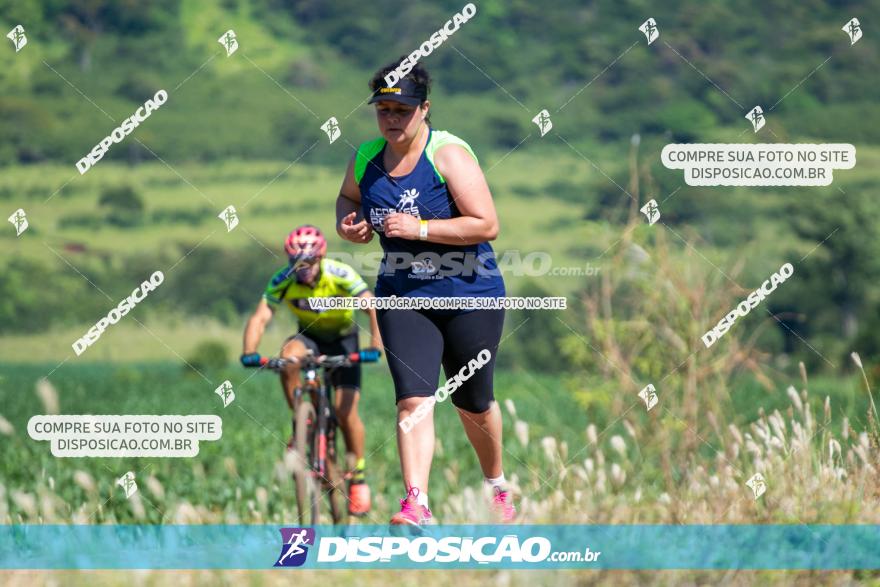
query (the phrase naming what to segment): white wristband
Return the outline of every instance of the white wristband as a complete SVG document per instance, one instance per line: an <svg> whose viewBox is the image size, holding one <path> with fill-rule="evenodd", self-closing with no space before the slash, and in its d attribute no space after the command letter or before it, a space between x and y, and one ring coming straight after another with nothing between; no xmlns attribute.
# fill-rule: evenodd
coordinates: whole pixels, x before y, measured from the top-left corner
<svg viewBox="0 0 880 587"><path fill-rule="evenodd" d="M420 220L419 240L427 240L428 234L428 220Z"/></svg>

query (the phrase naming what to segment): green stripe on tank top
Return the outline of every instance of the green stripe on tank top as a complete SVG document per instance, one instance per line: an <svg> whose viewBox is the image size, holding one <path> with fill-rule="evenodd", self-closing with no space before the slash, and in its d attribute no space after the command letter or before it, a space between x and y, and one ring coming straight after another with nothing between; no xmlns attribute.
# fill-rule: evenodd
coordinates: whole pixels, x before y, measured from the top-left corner
<svg viewBox="0 0 880 587"><path fill-rule="evenodd" d="M479 163L478 159L471 147L464 141L458 137L446 131L432 130L431 139L425 149L427 158L440 181L445 184L445 179L440 173L435 163L435 156L438 149L449 144L455 144L462 147ZM385 138L381 137L361 144L358 150L355 162L354 171L355 182L359 184L365 173L368 164L383 148L386 142Z"/></svg>
<svg viewBox="0 0 880 587"><path fill-rule="evenodd" d="M386 142L383 136L379 138L363 143L359 146L355 160L354 171L354 177L357 184L359 184L365 173L368 164L382 149Z"/></svg>
<svg viewBox="0 0 880 587"><path fill-rule="evenodd" d="M433 130L429 143L426 147L426 155L440 181L445 184L445 179L440 173L434 161L437 150L446 145L453 144L463 147L473 158L479 164L478 159L469 145L464 141L458 137L446 131L439 131Z"/></svg>

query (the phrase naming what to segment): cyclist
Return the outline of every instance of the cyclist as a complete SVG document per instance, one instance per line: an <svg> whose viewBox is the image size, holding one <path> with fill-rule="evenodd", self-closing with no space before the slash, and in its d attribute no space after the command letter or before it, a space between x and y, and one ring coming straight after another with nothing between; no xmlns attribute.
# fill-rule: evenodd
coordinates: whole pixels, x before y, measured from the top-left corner
<svg viewBox="0 0 880 587"><path fill-rule="evenodd" d="M492 197L473 151L464 141L447 132L430 128L428 95L431 79L420 63L392 87L387 86L383 77L398 65L399 60L378 70L370 82L381 137L361 144L349 164L337 201L337 233L354 243L368 243L377 231L385 254L376 285L377 297L504 297L504 284L488 241L497 238L498 222ZM431 521L427 489L435 438L432 407L408 432L403 424L415 414L421 417L427 406L417 408L435 394L441 363L448 379L463 370L485 349L491 352L491 359L462 383L450 397L479 460L487 488L493 493L492 506L501 522L513 521L516 511L502 469L502 418L493 394L493 367L504 321L504 309L448 310L378 309L377 316L395 389L398 414L397 437L406 496L401 502L401 510L390 519L392 524L423 524ZM478 271L443 271L425 255L438 257L448 253L465 256ZM413 259L402 265L391 259Z"/></svg>
<svg viewBox="0 0 880 587"><path fill-rule="evenodd" d="M262 298L245 329L241 362L245 367L259 367L261 358L257 350L265 328L271 320L277 307L283 304L293 311L299 322L299 332L286 339L282 347L280 357L302 359L310 349L316 356L346 354L358 351L358 336L353 309L311 309L309 298L344 296L373 297L366 284L350 265L326 258L327 241L317 226L303 225L291 232L284 244L290 264L275 273L268 284ZM361 377L360 364L338 369L331 374L331 383L334 388L334 408L348 451L354 453L357 462L349 486L349 512L353 515L365 515L370 509L370 490L365 480L364 427L357 410ZM292 363L281 374L281 382L289 407L294 410L294 391L300 384L299 367ZM381 338L374 309L367 309L371 326L371 347L381 348Z"/></svg>

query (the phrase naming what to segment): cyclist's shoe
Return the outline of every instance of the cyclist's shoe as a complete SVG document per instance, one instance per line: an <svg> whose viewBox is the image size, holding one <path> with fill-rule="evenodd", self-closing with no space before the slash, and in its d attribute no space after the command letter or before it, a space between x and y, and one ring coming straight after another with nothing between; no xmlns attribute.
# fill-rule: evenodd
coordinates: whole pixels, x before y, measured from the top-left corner
<svg viewBox="0 0 880 587"><path fill-rule="evenodd" d="M411 525L418 526L430 524L432 520L432 514L429 508L418 504L417 499L419 492L418 488L411 487L405 499L400 500L401 510L390 519L390 525Z"/></svg>
<svg viewBox="0 0 880 587"><path fill-rule="evenodd" d="M493 490L494 495L491 506L493 512L496 518L499 523L510 523L515 520L517 513L516 509L513 503L513 496L509 491L496 486Z"/></svg>
<svg viewBox="0 0 880 587"><path fill-rule="evenodd" d="M364 516L371 510L371 495L369 487L364 481L360 482L352 482L349 486L349 503L348 507L350 515L359 516Z"/></svg>

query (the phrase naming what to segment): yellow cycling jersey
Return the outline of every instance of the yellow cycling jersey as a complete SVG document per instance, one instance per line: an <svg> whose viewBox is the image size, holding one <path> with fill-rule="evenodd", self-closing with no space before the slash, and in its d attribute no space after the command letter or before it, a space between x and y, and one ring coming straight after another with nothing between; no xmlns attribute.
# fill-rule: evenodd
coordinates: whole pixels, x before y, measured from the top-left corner
<svg viewBox="0 0 880 587"><path fill-rule="evenodd" d="M305 331L308 336L325 340L332 340L348 334L354 330L354 309L334 309L322 310L310 308L308 300L315 297L358 296L369 288L358 273L347 264L334 260L324 258L321 262L320 273L314 287L310 287L297 281L295 273L287 266L276 272L266 287L263 297L274 310L283 302L298 318L300 331Z"/></svg>

